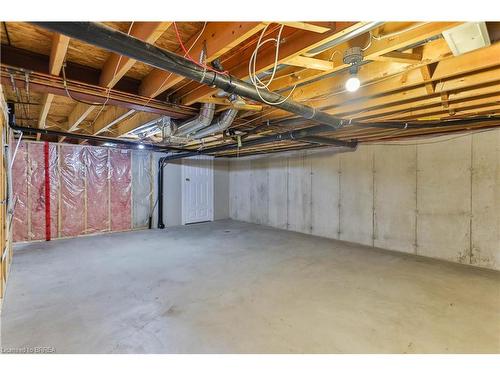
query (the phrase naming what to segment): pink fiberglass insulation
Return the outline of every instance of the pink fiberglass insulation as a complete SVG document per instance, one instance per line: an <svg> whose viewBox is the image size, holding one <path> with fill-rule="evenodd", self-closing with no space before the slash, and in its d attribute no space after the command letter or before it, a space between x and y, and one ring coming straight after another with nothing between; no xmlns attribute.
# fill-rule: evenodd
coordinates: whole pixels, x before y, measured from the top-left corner
<svg viewBox="0 0 500 375"><path fill-rule="evenodd" d="M28 241L28 213L27 209L28 171L26 143L22 142L19 145L14 161L12 170L13 184L13 199L15 203L14 209L13 226L13 242ZM16 141L10 143L13 145L12 149L15 149Z"/></svg>
<svg viewBox="0 0 500 375"><path fill-rule="evenodd" d="M15 242L33 240L45 240L47 235L46 226L50 218L50 238L71 237L91 233L128 230L132 228L132 189L131 152L127 150L111 150L98 147L48 144L48 184L45 178L45 152L44 143L27 142L21 141L13 166L13 190L16 201L13 223L13 238ZM50 217L46 217L45 187L50 185ZM12 144L17 144L14 139ZM85 206L87 214L85 218Z"/></svg>
<svg viewBox="0 0 500 375"><path fill-rule="evenodd" d="M131 229L131 159L131 152L128 150L110 150L111 180L111 230L115 231Z"/></svg>
<svg viewBox="0 0 500 375"><path fill-rule="evenodd" d="M84 165L82 161L82 147L78 146L65 146L60 147L60 172L61 194L61 237L76 236L85 234L84 206L85 204L85 174Z"/></svg>
<svg viewBox="0 0 500 375"><path fill-rule="evenodd" d="M86 233L104 232L109 230L109 207L108 192L108 149L97 147L84 147L82 154L84 163L86 167L87 189L87 229Z"/></svg>
<svg viewBox="0 0 500 375"><path fill-rule="evenodd" d="M29 231L29 240L40 240L45 239L45 172L44 147L43 143L29 143L28 146L29 176L28 181L29 185L28 192L28 208L31 213L31 221Z"/></svg>

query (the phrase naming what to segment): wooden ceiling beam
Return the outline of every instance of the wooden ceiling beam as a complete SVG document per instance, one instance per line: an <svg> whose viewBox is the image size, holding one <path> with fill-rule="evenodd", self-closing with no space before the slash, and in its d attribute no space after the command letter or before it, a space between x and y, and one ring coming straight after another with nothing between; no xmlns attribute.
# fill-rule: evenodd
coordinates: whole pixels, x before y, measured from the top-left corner
<svg viewBox="0 0 500 375"><path fill-rule="evenodd" d="M161 117L155 114L141 112L137 112L117 125L113 132L114 136L118 137L122 136L139 127L153 120L157 119Z"/></svg>
<svg viewBox="0 0 500 375"><path fill-rule="evenodd" d="M425 83L425 87L426 89L428 94L433 94L435 91L435 85L432 81L432 77L433 73L430 65L425 65L419 68L422 75L423 80L427 83Z"/></svg>
<svg viewBox="0 0 500 375"><path fill-rule="evenodd" d="M378 103L385 104L386 100L385 96L390 92L412 87L423 85L422 77L418 69L414 69L407 71L401 68L400 64L394 64L386 62L375 62L360 67L358 75L364 84L356 93L346 92L344 85L350 73L340 73L333 77L315 84L302 87L296 89L293 96L293 100L303 100L310 106L324 110L330 113L336 112L332 109L341 106L368 108L367 100L372 100ZM269 108L268 112L273 113L265 119L273 119L285 117L289 117L290 113L274 108ZM403 92L400 94L395 94L394 100L403 100L411 97L409 93ZM417 88L417 92L411 92L415 97L427 94L423 88ZM316 98L325 95L324 99Z"/></svg>
<svg viewBox="0 0 500 375"><path fill-rule="evenodd" d="M432 81L424 82L419 68L409 70L403 74L394 75L388 79L383 62L376 62L361 67L359 74L362 81L367 77L375 78L374 82L360 88L355 94L343 91L343 85L348 74L337 76L321 82L317 85L313 85L297 90L297 95L293 98L309 95L316 95L328 90L332 93L339 89L339 93L320 100L311 99L306 103L335 115L356 118L359 113L363 118L372 107L383 106L390 110L389 106L393 103L419 98L428 97L427 89L423 85L431 82L435 87L436 92L453 91L498 81L500 76L500 70L496 56L500 51L500 42L485 49L475 51L463 56L448 58L441 61L432 69ZM290 116L286 112L274 109L268 109L274 113L265 118L273 119ZM466 62L473 61L473 65ZM329 87L324 87L325 83Z"/></svg>
<svg viewBox="0 0 500 375"><path fill-rule="evenodd" d="M189 52L190 56L197 59L205 45L207 52L206 61L211 62L224 54L264 28L266 24L258 22L209 22L201 36L195 35L185 44L187 49L192 48ZM154 69L143 79L139 89L140 96L155 97L161 93L185 79L184 77L169 73L159 69ZM182 49L179 48L176 53L182 54ZM196 42L196 46L192 44Z"/></svg>
<svg viewBox="0 0 500 375"><path fill-rule="evenodd" d="M104 64L102 69L99 81L100 86L110 88L114 86L128 71L135 63L137 61L135 60L112 52ZM130 35L136 38L151 44L154 44L167 29L171 26L172 22L136 22L131 26Z"/></svg>
<svg viewBox="0 0 500 375"><path fill-rule="evenodd" d="M52 75L59 76L69 44L70 38L61 34L55 33L52 38L52 43L51 52L49 60L49 73ZM50 93L46 93L42 98L38 122L38 128L46 128L46 120L49 113L52 102L54 98L54 95ZM41 135L37 133L36 139L40 140Z"/></svg>
<svg viewBox="0 0 500 375"><path fill-rule="evenodd" d="M422 53L410 53L395 51L378 56L373 56L369 59L377 61L384 61L395 62L405 64L414 64L420 62L422 59Z"/></svg>
<svg viewBox="0 0 500 375"><path fill-rule="evenodd" d="M364 53L364 60L375 60L381 56L392 53L407 46L417 43L439 34L443 31L459 24L456 22L433 22L407 32L404 32L394 37L381 40L373 40L370 46ZM330 71L306 71L296 75L289 75L284 78L275 80L269 87L271 91L276 91L299 84L318 79L324 76L346 68L347 66L343 61L343 56L346 49L352 47L352 42L350 41L333 48L315 57L318 58L331 59L335 67ZM426 64L426 57L424 51L420 63ZM427 54L431 53L425 44L423 50L427 50ZM446 52L451 55L448 47ZM437 41L443 44L445 44L444 41ZM395 62L390 60L384 62ZM418 63L417 60L412 63Z"/></svg>
<svg viewBox="0 0 500 375"><path fill-rule="evenodd" d="M297 30L285 37L280 47L280 52L278 64L282 63L294 57L302 55L308 51L360 27L365 24L361 22L357 23L351 22L339 22L337 23L330 23L331 30L322 34L301 30ZM254 49L252 49L234 59L231 64L224 66L232 75L240 79L246 79L248 76L248 63ZM186 94L181 92L179 96L181 103L185 105L190 105L199 101L202 97L210 96L217 90L207 86L197 86L196 89ZM256 63L256 72L257 74L270 68L274 65L275 59L275 47L270 45L266 48L262 48L258 56Z"/></svg>
<svg viewBox="0 0 500 375"><path fill-rule="evenodd" d="M133 114L136 110L112 106L106 109L96 120L93 125L92 132L93 135L98 135L101 133L105 132L110 128L116 124L122 121Z"/></svg>
<svg viewBox="0 0 500 375"><path fill-rule="evenodd" d="M50 57L49 64L49 73L52 75L59 75L63 64L69 44L70 38L64 35L60 34L53 34L52 44Z"/></svg>
<svg viewBox="0 0 500 375"><path fill-rule="evenodd" d="M456 103L450 103L449 108L443 109L440 105L429 108L409 110L403 115L399 114L395 114L382 117L379 119L380 121L389 120L400 120L419 119L423 117L431 117L449 113L451 110L455 115L463 113L461 112L482 108L496 107L500 106L500 97L496 94L488 95L484 97L469 100Z"/></svg>
<svg viewBox="0 0 500 375"><path fill-rule="evenodd" d="M333 69L333 62L319 59L302 56L296 56L283 62L288 65L302 67L309 69L319 70L324 71L329 71Z"/></svg>
<svg viewBox="0 0 500 375"><path fill-rule="evenodd" d="M419 90L423 95L415 99L407 99L391 103L388 102L384 104L372 107L367 102L367 107L348 112L344 112L346 116L358 121L374 121L382 116L399 113L404 113L404 111L418 110L424 107L439 107L448 108L450 102L466 101L472 98L487 95L495 95L500 89L500 80L490 84L475 86L471 88L467 87L449 92L437 93L431 96L426 95L425 90L421 86ZM342 106L338 110L343 111Z"/></svg>
<svg viewBox="0 0 500 375"><path fill-rule="evenodd" d="M184 119L194 115L198 112L194 109L183 107L163 101L153 100L135 95L128 95L128 93L111 89L109 99L106 105L115 105L120 107L161 114L179 119ZM42 76L33 77L30 81L30 90L34 92L42 93L49 93L68 98L61 78ZM79 100L102 103L107 97L106 93L103 93L102 88L92 85L72 85L77 83L76 81L68 81L71 85L71 94L73 98ZM0 67L1 84L11 86L12 82L6 67ZM14 74L14 85L22 90L26 87L24 75Z"/></svg>
<svg viewBox="0 0 500 375"><path fill-rule="evenodd" d="M417 106L403 109L399 111L394 110L378 116L374 116L367 120L369 122L373 122L391 120L399 120L406 121L409 117L416 118L431 116L436 113L453 111L457 111L459 108L470 107L480 105L499 104L495 93L490 93L474 96L472 95L466 98L449 103L448 108L443 108L442 104L438 101L427 105Z"/></svg>
<svg viewBox="0 0 500 375"><path fill-rule="evenodd" d="M445 109L449 107L449 94L448 92L444 92L442 93L441 94L441 102L444 109L445 107ZM500 91L500 87L496 90L499 91Z"/></svg>
<svg viewBox="0 0 500 375"><path fill-rule="evenodd" d="M330 30L330 28L322 25L322 24L326 24L326 22L321 23L319 22L314 23L308 22L280 22L280 24L290 27L307 31L309 31L317 33L324 33Z"/></svg>
<svg viewBox="0 0 500 375"><path fill-rule="evenodd" d="M126 74L131 67L135 64L136 60L132 59L113 53L112 52L104 64L99 81L100 86L110 89ZM130 35L134 37L149 43L154 43L170 26L173 22L135 22L130 29ZM84 109L82 103L78 103L68 120L68 131L72 131L76 129L81 122L97 107L95 106L88 106ZM98 130L99 132L110 127L123 117L119 116L113 119L108 116L104 119L109 123L99 123ZM99 113L97 120L103 114ZM126 111L122 109L120 112Z"/></svg>
<svg viewBox="0 0 500 375"><path fill-rule="evenodd" d="M361 121L369 121L380 120L385 113L391 113L399 110L403 111L410 108L425 105L439 101L441 92L446 92L456 100L462 99L468 96L475 96L486 93L494 93L497 86L500 82L500 65L497 69L481 70L473 74L469 74L463 78L458 71L456 78L450 78L437 85L437 90L436 94L429 96L424 85L414 86L405 90L391 91L383 94L384 86L393 88L399 77L394 77L393 86L388 82L380 82L378 88L374 87L378 84L368 86L373 92L379 89L378 93L371 97L363 95L360 91L361 98L351 101L347 100L343 101L341 97L337 98L333 98L337 104L332 105L333 109L326 109L327 112L343 118ZM407 78L410 80L420 76L420 72L417 70ZM317 104L324 109L326 100Z"/></svg>
<svg viewBox="0 0 500 375"><path fill-rule="evenodd" d="M412 67L409 71L398 67L394 68L392 64L381 62L374 62L360 67L359 76L362 83L362 87L355 93L349 93L342 89L345 82L349 75L348 71L321 81L316 84L304 86L296 90L293 98L297 100L325 95L331 95L324 100L312 100L309 104L321 108L354 100L360 101L369 96L378 95L385 92L394 91L408 88L426 83L419 68ZM500 54L500 43L460 56L454 57L444 54L438 49L431 49L428 54L423 50L426 63L437 63L431 71L431 78L436 86L450 85L446 79L459 75L466 75L471 72L489 69L499 65L498 58ZM444 87L440 87L439 92L443 91ZM363 83L371 82L364 87ZM442 46L442 41L436 41ZM331 94L337 90L338 94ZM467 77L463 78L467 81Z"/></svg>
<svg viewBox="0 0 500 375"><path fill-rule="evenodd" d="M83 103L77 103L68 117L67 131L71 132L76 130L79 126L85 119L97 106L90 106Z"/></svg>

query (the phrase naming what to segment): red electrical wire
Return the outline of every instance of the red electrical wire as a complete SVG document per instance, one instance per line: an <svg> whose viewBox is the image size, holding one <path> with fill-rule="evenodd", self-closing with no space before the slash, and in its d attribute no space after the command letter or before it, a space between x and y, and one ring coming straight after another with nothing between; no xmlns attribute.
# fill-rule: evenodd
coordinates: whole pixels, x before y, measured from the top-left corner
<svg viewBox="0 0 500 375"><path fill-rule="evenodd" d="M229 71L220 71L213 68L205 64L200 63L194 59L189 55L189 52L184 45L181 38L179 31L177 27L176 22L173 22L173 24L179 44L184 53L185 57L186 57L192 62L198 66L207 70L217 73L225 75L229 75Z"/></svg>
<svg viewBox="0 0 500 375"><path fill-rule="evenodd" d="M45 188L45 227L46 241L51 241L51 219L50 214L51 216L50 195L50 177L49 166L50 162L49 153L49 144L46 140L44 143L44 166Z"/></svg>

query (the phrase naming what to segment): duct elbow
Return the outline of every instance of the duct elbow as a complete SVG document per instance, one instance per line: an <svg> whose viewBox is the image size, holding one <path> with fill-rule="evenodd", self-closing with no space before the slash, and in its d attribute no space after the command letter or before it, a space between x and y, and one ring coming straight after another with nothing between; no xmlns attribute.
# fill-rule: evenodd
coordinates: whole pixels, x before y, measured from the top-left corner
<svg viewBox="0 0 500 375"><path fill-rule="evenodd" d="M177 136L186 136L210 125L213 119L215 112L215 103L204 103L201 108L199 114L196 118L189 120L183 124L178 127L174 135Z"/></svg>
<svg viewBox="0 0 500 375"><path fill-rule="evenodd" d="M194 134L193 137L195 139L199 139L222 132L228 128L232 124L236 117L238 110L233 108L227 110L213 123L208 127Z"/></svg>

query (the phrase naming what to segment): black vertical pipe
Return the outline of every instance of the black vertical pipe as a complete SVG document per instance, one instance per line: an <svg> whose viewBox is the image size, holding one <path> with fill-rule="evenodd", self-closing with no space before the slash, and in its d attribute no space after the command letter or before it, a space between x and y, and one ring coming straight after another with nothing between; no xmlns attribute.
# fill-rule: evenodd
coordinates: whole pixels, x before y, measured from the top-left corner
<svg viewBox="0 0 500 375"><path fill-rule="evenodd" d="M163 157L159 159L158 166L158 193L157 191L158 197L158 225L157 225L159 229L164 229L165 227L163 220L163 190L164 172L165 158Z"/></svg>
<svg viewBox="0 0 500 375"><path fill-rule="evenodd" d="M9 126L11 126L16 123L15 118L15 105L13 102L9 102L7 103L8 113L8 122Z"/></svg>

